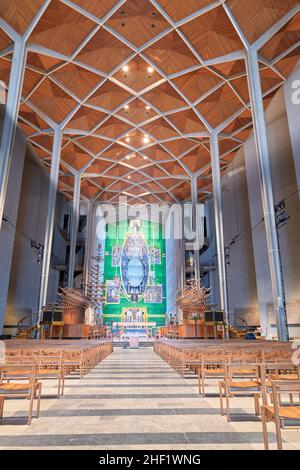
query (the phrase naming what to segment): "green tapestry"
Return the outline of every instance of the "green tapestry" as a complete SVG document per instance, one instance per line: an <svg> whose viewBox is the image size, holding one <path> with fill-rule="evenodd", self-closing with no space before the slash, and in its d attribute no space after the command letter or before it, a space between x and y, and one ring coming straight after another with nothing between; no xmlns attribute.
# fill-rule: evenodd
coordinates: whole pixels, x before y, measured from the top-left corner
<svg viewBox="0 0 300 470"><path fill-rule="evenodd" d="M162 224L141 220L125 221L107 225L104 255L104 267L105 301L103 309L103 319L105 324L116 322L126 321L126 312L131 311L143 316L137 321L155 322L158 327L165 325L166 305L166 263L165 242L162 231Z"/></svg>

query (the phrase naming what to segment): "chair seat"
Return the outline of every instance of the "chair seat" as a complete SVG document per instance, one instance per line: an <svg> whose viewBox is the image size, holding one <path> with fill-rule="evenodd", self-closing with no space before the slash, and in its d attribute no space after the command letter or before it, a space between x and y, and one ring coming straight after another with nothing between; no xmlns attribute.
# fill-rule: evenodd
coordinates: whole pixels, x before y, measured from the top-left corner
<svg viewBox="0 0 300 470"><path fill-rule="evenodd" d="M0 386L0 397L1 395L14 394L28 394L32 387L32 383L24 383L20 384L12 383L2 383Z"/></svg>
<svg viewBox="0 0 300 470"><path fill-rule="evenodd" d="M242 382L229 382L228 385L230 390L233 391L241 390L246 391L260 391L260 388L258 382L254 381L244 381Z"/></svg>
<svg viewBox="0 0 300 470"><path fill-rule="evenodd" d="M300 420L300 406L287 406L285 407L279 407L279 417L285 419L289 419ZM265 406L266 411L272 415L274 415L274 407L270 406Z"/></svg>
<svg viewBox="0 0 300 470"><path fill-rule="evenodd" d="M221 375L225 375L225 370L220 368L215 368L217 369L205 369L205 374L212 374Z"/></svg>
<svg viewBox="0 0 300 470"><path fill-rule="evenodd" d="M271 374L267 376L270 381L273 380L283 380L292 381L294 380L299 381L299 377L298 374L281 374L279 375Z"/></svg>

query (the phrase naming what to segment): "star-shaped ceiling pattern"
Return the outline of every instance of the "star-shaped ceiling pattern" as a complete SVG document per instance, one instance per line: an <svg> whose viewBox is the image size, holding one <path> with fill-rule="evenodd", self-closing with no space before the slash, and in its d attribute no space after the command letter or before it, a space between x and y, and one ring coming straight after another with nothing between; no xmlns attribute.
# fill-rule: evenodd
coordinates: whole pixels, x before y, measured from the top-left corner
<svg viewBox="0 0 300 470"><path fill-rule="evenodd" d="M242 33L251 45L288 14L294 13L276 29L259 52L260 70L265 107L293 69L300 57L300 0L292 0L91 0L1 0L0 8L0 79L8 86L13 47L9 32L11 28L21 36L37 18L29 38L26 66L19 117L19 125L46 168L50 170L53 139L53 126L59 124L64 128L58 189L71 198L75 173L82 173L81 198L101 202L117 202L120 195L126 195L129 203L171 203L191 198L190 181L192 176L197 175L199 199L203 201L212 190L209 130L217 127L221 130L219 138L221 161L221 172L225 170L252 131L252 120Z"/></svg>

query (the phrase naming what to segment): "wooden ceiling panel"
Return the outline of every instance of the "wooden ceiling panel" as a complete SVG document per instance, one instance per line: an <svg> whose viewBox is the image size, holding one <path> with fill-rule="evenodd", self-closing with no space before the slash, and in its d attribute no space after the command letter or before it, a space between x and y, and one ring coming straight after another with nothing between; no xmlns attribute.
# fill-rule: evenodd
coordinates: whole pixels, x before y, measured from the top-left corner
<svg viewBox="0 0 300 470"><path fill-rule="evenodd" d="M117 182L112 185L111 185L109 189L112 191L118 191L122 192L126 189L128 188L130 183L126 181L118 180Z"/></svg>
<svg viewBox="0 0 300 470"><path fill-rule="evenodd" d="M300 46L296 48L289 54L275 64L277 69L287 78L291 73L300 59Z"/></svg>
<svg viewBox="0 0 300 470"><path fill-rule="evenodd" d="M209 163L210 163L210 152L202 145L200 145L200 146L193 150L179 160L184 164L184 165L188 167L191 172L194 173L196 172Z"/></svg>
<svg viewBox="0 0 300 470"><path fill-rule="evenodd" d="M31 108L27 105L27 104L23 103L20 106L19 113L19 117L21 117L25 120L27 121L41 130L44 130L49 128L49 126L37 113L33 112Z"/></svg>
<svg viewBox="0 0 300 470"><path fill-rule="evenodd" d="M173 154L177 157L181 156L184 153L193 148L197 145L194 141L188 139L180 138L179 139L163 143L163 146Z"/></svg>
<svg viewBox="0 0 300 470"><path fill-rule="evenodd" d="M160 179L159 182L160 184L169 190L170 189L179 184L180 184L181 180L180 179L172 178L162 178L164 179Z"/></svg>
<svg viewBox="0 0 300 470"><path fill-rule="evenodd" d="M239 116L224 129L224 132L229 134L234 133L239 130L252 123L252 117L251 112L249 109L245 109Z"/></svg>
<svg viewBox="0 0 300 470"><path fill-rule="evenodd" d="M61 85L65 87L77 97L81 99L85 98L88 93L89 93L98 85L103 81L103 78L75 64L71 63L67 63L67 64L60 68L51 75L54 79L58 81Z"/></svg>
<svg viewBox="0 0 300 470"><path fill-rule="evenodd" d="M174 137L178 135L176 130L163 118L160 118L150 123L143 126L143 130L144 130L156 139L158 140L161 139L165 139Z"/></svg>
<svg viewBox="0 0 300 470"><path fill-rule="evenodd" d="M31 102L46 115L56 122L61 123L69 114L76 106L76 101L72 98L53 82L47 78L41 82L41 83L31 96L29 101Z"/></svg>
<svg viewBox="0 0 300 470"><path fill-rule="evenodd" d="M137 171L132 173L126 178L130 183L143 183L148 178L141 173ZM131 170L127 168L127 172ZM124 166L123 169L125 168Z"/></svg>
<svg viewBox="0 0 300 470"><path fill-rule="evenodd" d="M270 39L260 51L260 54L266 58L270 61L281 55L281 54L300 41L300 13L292 18L281 30Z"/></svg>
<svg viewBox="0 0 300 470"><path fill-rule="evenodd" d="M98 1L92 0L72 0L72 4L73 3L84 9L88 12L100 19L104 18L111 9L115 6L116 2L116 0L96 0Z"/></svg>
<svg viewBox="0 0 300 470"><path fill-rule="evenodd" d="M223 76L228 79L238 76L247 74L246 73L246 68L245 61L243 60L238 60L234 61L231 61L213 65L211 69L219 73Z"/></svg>
<svg viewBox="0 0 300 470"><path fill-rule="evenodd" d="M156 42L144 51L145 55L162 70L165 74L169 75L189 68L199 64L195 56L183 41L176 31L173 31Z"/></svg>
<svg viewBox="0 0 300 470"><path fill-rule="evenodd" d="M129 61L126 65L126 69L123 68L119 70L114 74L114 78L127 87L137 92L144 90L158 82L163 78L159 73L149 66L150 65L139 56L136 56L133 60Z"/></svg>
<svg viewBox="0 0 300 470"><path fill-rule="evenodd" d="M228 85L224 85L213 93L200 103L196 106L199 110L213 127L216 127L227 119L241 109L242 104L230 87Z"/></svg>
<svg viewBox="0 0 300 470"><path fill-rule="evenodd" d="M188 106L186 102L175 90L167 81L152 90L144 94L144 98L159 110L159 111L164 113L179 109Z"/></svg>
<svg viewBox="0 0 300 470"><path fill-rule="evenodd" d="M136 98L127 105L118 111L118 115L130 121L135 124L138 124L146 121L152 118L158 117L158 115L151 107L147 105L142 101Z"/></svg>
<svg viewBox="0 0 300 470"><path fill-rule="evenodd" d="M82 149L72 142L70 142L63 148L61 154L62 160L70 165L77 171L81 170L81 169L91 161L91 157Z"/></svg>
<svg viewBox="0 0 300 470"><path fill-rule="evenodd" d="M31 140L32 141L37 144L37 145L50 152L52 151L53 141L53 137L52 135L44 134L40 134L32 137Z"/></svg>
<svg viewBox="0 0 300 470"><path fill-rule="evenodd" d="M183 167L176 161L172 161L174 162L166 162L160 163L160 167L162 167L169 175L178 176L187 176L187 173Z"/></svg>
<svg viewBox="0 0 300 470"><path fill-rule="evenodd" d="M118 137L126 132L130 130L130 126L122 121L113 116L112 116L103 123L99 129L97 129L96 134L113 139L117 138Z"/></svg>
<svg viewBox="0 0 300 470"><path fill-rule="evenodd" d="M112 192L103 192L97 199L98 201L105 202L109 201L111 199L116 196L116 194Z"/></svg>
<svg viewBox="0 0 300 470"><path fill-rule="evenodd" d="M130 155L132 152L128 149L116 143L115 143L105 151L101 154L101 158L110 160L115 161L119 161L127 155Z"/></svg>
<svg viewBox="0 0 300 470"><path fill-rule="evenodd" d="M177 199L184 200L191 197L191 186L189 182L183 182L182 184L173 189L172 188L172 193L174 194Z"/></svg>
<svg viewBox="0 0 300 470"><path fill-rule="evenodd" d="M148 159L147 157L143 157L137 153L129 153L121 163L123 165L131 169L140 169L146 165L149 165Z"/></svg>
<svg viewBox="0 0 300 470"><path fill-rule="evenodd" d="M182 75L172 80L179 88L189 100L193 103L205 94L222 82L220 78L206 68L200 68L202 69Z"/></svg>
<svg viewBox="0 0 300 470"><path fill-rule="evenodd" d="M145 182L143 185L143 189L144 187L145 191L155 192L162 191L162 187L158 184L156 182L150 181L152 182Z"/></svg>
<svg viewBox="0 0 300 470"><path fill-rule="evenodd" d="M129 132L126 136L121 138L119 142L123 142L126 145L132 147L130 148L138 149L149 146L149 145L153 144L153 142L150 137L146 134L138 130L134 130Z"/></svg>
<svg viewBox="0 0 300 470"><path fill-rule="evenodd" d="M130 172L130 169L120 164L117 164L106 173L108 176L121 177L125 176L126 174Z"/></svg>
<svg viewBox="0 0 300 470"><path fill-rule="evenodd" d="M127 58L131 54L132 50L103 28L100 28L97 32L79 53L76 58L76 60L91 67L95 68L105 73L109 73L110 72Z"/></svg>
<svg viewBox="0 0 300 470"><path fill-rule="evenodd" d="M95 28L96 24L87 18L58 0L52 0L42 17L34 29L30 37L30 42L53 50L62 54L69 55L73 54L88 34Z"/></svg>
<svg viewBox="0 0 300 470"><path fill-rule="evenodd" d="M27 137L28 137L36 132L36 130L32 127L26 123L21 120L19 120L18 124L22 131L25 135Z"/></svg>
<svg viewBox="0 0 300 470"><path fill-rule="evenodd" d="M12 41L8 35L0 28L0 51L4 50L12 44ZM0 7L1 9L1 5L0 3ZM0 16L1 17L2 17L1 13Z"/></svg>
<svg viewBox="0 0 300 470"><path fill-rule="evenodd" d="M77 140L78 144L79 144L94 155L96 156L97 155L105 149L111 142L106 140L101 139L93 136L85 136Z"/></svg>
<svg viewBox="0 0 300 470"><path fill-rule="evenodd" d="M276 72L269 68L261 70L260 74L261 78L261 84L263 93L265 93L271 90L275 87L280 85L283 81L282 79Z"/></svg>
<svg viewBox="0 0 300 470"><path fill-rule="evenodd" d="M222 155L232 150L237 148L237 147L241 146L241 143L237 142L236 140L230 139L222 139L220 140L219 141L219 146L220 154Z"/></svg>
<svg viewBox="0 0 300 470"><path fill-rule="evenodd" d="M107 22L108 26L115 30L127 40L137 47L141 46L168 28L169 28L169 24L150 2L145 2L145 0L127 0Z"/></svg>
<svg viewBox="0 0 300 470"><path fill-rule="evenodd" d="M114 179L106 177L97 177L92 179L93 182L97 185L104 189L108 187L113 183Z"/></svg>
<svg viewBox="0 0 300 470"><path fill-rule="evenodd" d="M175 197L168 193L164 192L163 193L159 193L159 197L166 203L168 203L172 204L177 201L176 200Z"/></svg>
<svg viewBox="0 0 300 470"><path fill-rule="evenodd" d="M209 186L210 188L212 182L210 178L202 178L198 180L198 189L203 189Z"/></svg>
<svg viewBox="0 0 300 470"><path fill-rule="evenodd" d="M167 175L163 170L158 167L154 165L149 167L148 167L144 169L143 168L143 172L150 176L150 177L156 179L154 178L166 177Z"/></svg>
<svg viewBox="0 0 300 470"><path fill-rule="evenodd" d="M104 160L100 160L102 159L100 158L98 159L97 159L92 163L87 171L89 173L98 174L100 175L105 171L112 166L112 163Z"/></svg>
<svg viewBox="0 0 300 470"><path fill-rule="evenodd" d="M124 102L129 99L131 95L130 93L114 83L107 80L101 86L87 101L87 102L91 104L108 110L108 111L112 111L119 106Z"/></svg>
<svg viewBox="0 0 300 470"><path fill-rule="evenodd" d="M144 154L150 158L151 160L159 162L161 161L165 161L172 160L172 159L171 155L167 152L158 144L156 145L150 147L150 148L143 150L143 154Z"/></svg>
<svg viewBox="0 0 300 470"><path fill-rule="evenodd" d="M213 0L159 0L158 2L172 19L174 21L178 21L198 11L212 3L213 3Z"/></svg>
<svg viewBox="0 0 300 470"><path fill-rule="evenodd" d="M169 118L178 129L184 134L188 134L199 133L207 131L205 126L193 110L194 109L191 109L175 113L169 116Z"/></svg>
<svg viewBox="0 0 300 470"><path fill-rule="evenodd" d="M38 71L45 73L47 73L56 67L62 65L64 62L60 59L59 59L41 54L36 53L29 51L28 50L27 59L27 64L32 67L36 69Z"/></svg>
<svg viewBox="0 0 300 470"><path fill-rule="evenodd" d="M44 3L44 0L0 0L0 17L12 27L17 33L21 35L25 33L25 32Z"/></svg>
<svg viewBox="0 0 300 470"><path fill-rule="evenodd" d="M100 124L107 115L107 114L86 106L81 106L79 109L68 123L65 129L74 129L84 131L90 131Z"/></svg>
<svg viewBox="0 0 300 470"><path fill-rule="evenodd" d="M214 9L185 24L181 28L182 31L193 46L203 59L208 60L213 58L220 57L239 50L243 49L243 45L231 22L222 6Z"/></svg>
<svg viewBox="0 0 300 470"><path fill-rule="evenodd" d="M245 4L239 0L228 0L227 2L229 7L233 13L239 25L242 29L248 40L252 43L256 40L290 10L294 7L299 4L299 0L247 0L247 7L245 12Z"/></svg>
<svg viewBox="0 0 300 470"><path fill-rule="evenodd" d="M0 57L0 80L2 81L8 86L10 76L11 62Z"/></svg>
<svg viewBox="0 0 300 470"><path fill-rule="evenodd" d="M101 191L99 188L90 181L88 180L82 180L81 185L81 194L90 199L94 199Z"/></svg>
<svg viewBox="0 0 300 470"><path fill-rule="evenodd" d="M74 186L74 176L60 176L60 178L59 178L62 183L68 186L73 188Z"/></svg>
<svg viewBox="0 0 300 470"><path fill-rule="evenodd" d="M26 69L24 76L23 86L22 95L26 99L32 91L36 88L39 83L43 78L43 77L44 76L39 73L29 69Z"/></svg>

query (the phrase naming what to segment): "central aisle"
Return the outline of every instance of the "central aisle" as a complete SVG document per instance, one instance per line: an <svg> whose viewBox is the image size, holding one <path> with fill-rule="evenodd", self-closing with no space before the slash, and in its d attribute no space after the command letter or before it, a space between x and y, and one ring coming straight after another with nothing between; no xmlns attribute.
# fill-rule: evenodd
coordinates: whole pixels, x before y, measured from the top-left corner
<svg viewBox="0 0 300 470"><path fill-rule="evenodd" d="M33 420L32 426L12 425L0 426L0 448L9 447L27 448L116 449L239 449L262 448L261 423L251 414L248 421L238 420L229 424L219 415L218 398L213 392L209 399L200 399L195 378L182 379L149 348L134 350L117 349L81 381L77 377L67 379L65 396L58 400L43 398L41 416L40 420ZM234 403L232 408L241 413L249 412L253 414L253 409L246 410L238 403L239 411ZM12 416L17 417L23 414L14 410Z"/></svg>

